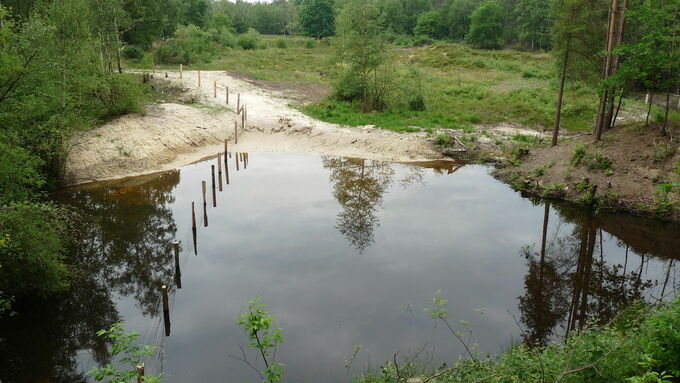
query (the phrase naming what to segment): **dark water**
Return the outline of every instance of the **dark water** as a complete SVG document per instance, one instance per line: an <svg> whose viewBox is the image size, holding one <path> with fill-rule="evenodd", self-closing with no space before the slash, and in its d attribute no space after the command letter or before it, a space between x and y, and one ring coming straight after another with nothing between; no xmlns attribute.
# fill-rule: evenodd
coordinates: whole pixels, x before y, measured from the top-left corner
<svg viewBox="0 0 680 383"><path fill-rule="evenodd" d="M95 364L109 362L107 346L94 332L122 319L126 330L140 331L140 341L160 347L155 356L145 361L147 372L163 372L168 382L254 382L259 377L244 363L230 356L242 357L239 345L248 341L235 322L250 298L260 295L285 337L276 358L285 365L284 382L343 382L345 375L344 363L355 345L363 345L351 369L354 374L393 358L393 353L412 354L425 344L420 358L433 364L456 360L465 350L441 325L436 328L425 310L437 290L448 301L450 320L455 326L462 320L471 322L471 343L481 353L497 353L522 340L541 345L595 317L608 318L620 307L637 298L653 301L677 288L680 281L676 266L680 253L680 228L626 216L591 216L577 209L531 202L489 176L488 168L445 163L411 166L306 154L248 154L247 169L235 170L233 157L229 161L230 184L217 192L213 208L210 180L210 160L166 173L62 192L57 198L91 215L82 250L74 255L80 274L70 294L16 307L20 314L0 322L0 378L4 382L86 381L81 374ZM171 335L164 337L160 285L170 285ZM181 289L177 289L172 241L181 240ZM191 203L196 202L197 256L192 242ZM207 224L205 228L200 181L207 180ZM249 359L256 364L255 353L245 350Z"/></svg>

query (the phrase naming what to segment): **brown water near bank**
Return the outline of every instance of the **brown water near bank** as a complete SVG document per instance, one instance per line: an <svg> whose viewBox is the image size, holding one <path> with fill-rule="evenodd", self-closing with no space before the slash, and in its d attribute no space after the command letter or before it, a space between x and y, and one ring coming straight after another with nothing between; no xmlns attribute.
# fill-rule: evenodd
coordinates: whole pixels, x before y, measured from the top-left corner
<svg viewBox="0 0 680 383"><path fill-rule="evenodd" d="M144 361L150 373L164 372L168 382L255 381L258 375L230 355L241 356L238 345L248 341L236 324L236 316L245 309L247 299L260 295L285 337L276 356L285 366L284 382L344 381L344 361L357 343L362 345L352 374L390 359L397 350L406 355L427 342L426 352L434 364L454 361L465 351L446 333L434 327L426 312L435 291L441 290L453 321L469 320L479 352L499 352L514 340L524 337L535 343L545 343L594 318L606 318L634 299L656 300L680 286L677 270L679 227L651 221L639 226L627 216L593 216L581 210L531 202L490 176L486 167L429 164L425 167L321 155L249 153L235 170L236 153L228 160L229 184L215 194L216 208L212 205L211 168L215 159L149 177L67 190L57 198L93 217L80 252L73 254L80 276L69 294L46 301L24 302L17 316L3 319L0 328L0 378L3 382L84 381L82 371L111 358L104 343L94 333L122 318L125 329L140 331L140 341L160 347L155 356ZM170 285L171 336L165 338L160 291L160 284ZM182 288L178 288L172 241L181 240L180 265ZM191 202L196 203L196 248L191 227ZM200 181L207 181L207 207L203 208ZM518 318L527 333L523 336L507 309Z"/></svg>

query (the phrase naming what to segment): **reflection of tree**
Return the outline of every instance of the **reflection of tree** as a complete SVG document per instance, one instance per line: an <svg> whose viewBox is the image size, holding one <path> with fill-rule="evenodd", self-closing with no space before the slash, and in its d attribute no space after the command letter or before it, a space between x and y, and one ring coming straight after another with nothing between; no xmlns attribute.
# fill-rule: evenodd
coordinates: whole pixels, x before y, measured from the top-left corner
<svg viewBox="0 0 680 383"><path fill-rule="evenodd" d="M17 316L1 318L0 325L2 331L0 343L0 376L8 382L54 381L59 382L85 382L86 380L76 361L77 351L90 349L96 362L104 364L109 361L109 356L105 340L97 336L96 332L119 320L117 312L109 291L91 278L85 277L79 280L68 293L46 299L25 298L18 301L19 305L13 308L17 311Z"/></svg>
<svg viewBox="0 0 680 383"><path fill-rule="evenodd" d="M151 181L139 186L102 188L90 190L78 190L68 194L66 202L81 210L93 223L83 238L87 238L79 255L83 268L96 275L100 282L108 286L121 295L134 295L144 314L158 315L159 286L170 281L174 273L172 243L176 233L176 227L171 211L167 205L174 201L171 191L179 181L179 171L172 171L161 174Z"/></svg>
<svg viewBox="0 0 680 383"><path fill-rule="evenodd" d="M171 191L179 181L179 171L162 174L141 185L72 190L59 195L58 199L84 213L87 224L82 233L82 246L74 250L70 260L77 277L71 289L63 295L38 300L29 298L18 300L22 306L12 307L20 314L0 319L0 373L0 377L10 382L35 381L82 382L86 381L76 361L79 350L90 350L97 364L108 363L109 356L105 341L95 335L98 330L108 327L120 319L113 298L115 294L132 295L145 314L157 315L159 311L160 285L171 281L174 274L174 262L171 250L176 228L168 203L173 201Z"/></svg>
<svg viewBox="0 0 680 383"><path fill-rule="evenodd" d="M394 171L387 163L360 159L323 156L322 160L323 166L331 171L330 179L334 186L334 196L342 206L342 210L337 217L337 228L348 240L353 247L361 253L374 242L374 230L379 224L376 212L383 200L383 194L391 182Z"/></svg>
<svg viewBox="0 0 680 383"><path fill-rule="evenodd" d="M642 273L645 257L641 257L640 269L627 272L624 265L607 265L602 245L602 230L598 230L592 216L586 216L578 223L570 236L555 239L546 245L547 227L549 209L546 205L541 251L537 253L529 247L525 248L524 254L528 263L528 273L525 279L526 294L519 298L519 307L522 316L521 320L528 330L524 340L533 345L544 345L554 336L559 324L566 333L581 327L590 320L607 321L624 306L635 300L642 299L644 292L653 286L652 280L643 280Z"/></svg>

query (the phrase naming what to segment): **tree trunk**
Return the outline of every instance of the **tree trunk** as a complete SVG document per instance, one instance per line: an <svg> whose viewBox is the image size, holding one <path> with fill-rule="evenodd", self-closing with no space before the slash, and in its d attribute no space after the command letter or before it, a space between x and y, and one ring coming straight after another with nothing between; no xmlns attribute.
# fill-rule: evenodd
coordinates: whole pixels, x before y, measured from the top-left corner
<svg viewBox="0 0 680 383"><path fill-rule="evenodd" d="M668 120L670 105L670 97L672 89L672 84L669 84L669 88L666 95L666 107L665 112L664 121L662 129L662 135L666 137L670 134L667 130L668 124Z"/></svg>
<svg viewBox="0 0 680 383"><path fill-rule="evenodd" d="M612 62L612 53L614 46L614 33L616 22L618 6L618 0L612 0L611 7L611 16L608 30L607 49L607 54L605 62L604 75L604 82L608 79L610 73ZM600 105L598 113L598 121L595 130L595 141L600 141L602 134L604 124L606 104L609 96L609 88L606 86L600 100Z"/></svg>
<svg viewBox="0 0 680 383"><path fill-rule="evenodd" d="M652 93L650 93L649 104L647 113L646 118L645 127L649 126L649 119L652 107L654 94Z"/></svg>
<svg viewBox="0 0 680 383"><path fill-rule="evenodd" d="M556 108L555 123L552 140L551 146L556 146L557 144L559 132L561 121L561 113L565 82L566 80L566 72L568 64L569 52L569 44L565 53L565 54L560 77L560 84Z"/></svg>
<svg viewBox="0 0 680 383"><path fill-rule="evenodd" d="M619 101L611 124L611 128L613 129L616 123L617 118L622 105L622 101L624 93L623 88L619 97Z"/></svg>
<svg viewBox="0 0 680 383"><path fill-rule="evenodd" d="M616 40L616 46L620 46L622 42L625 28L625 17L627 8L628 0L623 0L621 12L619 19L619 22ZM603 126L607 128L611 128L613 124L612 125L612 120L614 113L614 107L615 95L613 89L610 93L609 101L609 106L605 120ZM611 70L610 76L615 76L620 65L620 55L616 54L614 58L614 62L613 66Z"/></svg>

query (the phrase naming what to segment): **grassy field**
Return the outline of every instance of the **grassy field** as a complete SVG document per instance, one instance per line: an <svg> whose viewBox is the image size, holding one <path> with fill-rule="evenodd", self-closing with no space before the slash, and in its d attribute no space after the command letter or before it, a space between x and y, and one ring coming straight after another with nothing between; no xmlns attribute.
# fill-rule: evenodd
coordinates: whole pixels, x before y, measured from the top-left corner
<svg viewBox="0 0 680 383"><path fill-rule="evenodd" d="M371 125L397 131L415 131L435 129L468 129L475 124L491 124L503 122L516 122L537 129L552 128L558 83L552 57L546 53L531 53L512 50L478 50L459 44L439 42L433 45L415 48L392 47L391 53L395 71L404 74L415 69L421 74L421 84L426 104L426 111L413 111L401 108L379 113L362 113L353 105L331 99L324 99L301 107L302 111L313 117L330 122L349 125ZM328 74L331 49L328 42L299 37L262 36L259 50L228 49L212 62L191 66L186 69L221 70L237 71L258 80L271 81L291 81L329 85L332 81ZM597 99L594 90L578 82L567 83L563 109L563 127L573 131L590 130L596 113ZM624 103L640 109L640 104L631 101ZM658 116L661 108L654 107L653 115ZM672 119L680 119L678 112L672 114Z"/></svg>

